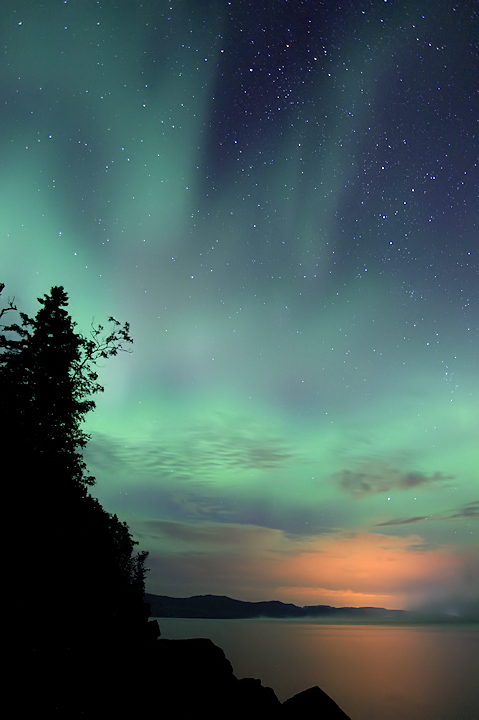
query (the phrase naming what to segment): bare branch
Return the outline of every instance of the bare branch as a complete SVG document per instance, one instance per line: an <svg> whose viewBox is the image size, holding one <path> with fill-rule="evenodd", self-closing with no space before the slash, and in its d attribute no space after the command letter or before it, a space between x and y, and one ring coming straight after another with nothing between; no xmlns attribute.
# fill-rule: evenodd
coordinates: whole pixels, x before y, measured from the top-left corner
<svg viewBox="0 0 479 720"><path fill-rule="evenodd" d="M8 299L8 303L7 307L1 309L0 312L0 318L2 318L4 314L11 310L18 311L18 309L15 303L14 302L15 298L13 298L13 300ZM0 283L0 296L3 291L5 287L5 283ZM2 325L0 325L0 327L5 327Z"/></svg>

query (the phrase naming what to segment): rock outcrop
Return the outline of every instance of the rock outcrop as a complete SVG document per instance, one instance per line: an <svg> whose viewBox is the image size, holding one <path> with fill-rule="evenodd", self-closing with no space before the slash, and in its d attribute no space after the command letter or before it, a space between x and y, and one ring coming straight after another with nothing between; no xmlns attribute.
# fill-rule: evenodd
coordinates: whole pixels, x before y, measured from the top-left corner
<svg viewBox="0 0 479 720"><path fill-rule="evenodd" d="M294 719L306 717L317 717L326 720L351 720L328 695L317 686L314 686L294 696L283 703L283 717Z"/></svg>
<svg viewBox="0 0 479 720"><path fill-rule="evenodd" d="M178 713L178 717L190 717L206 711L208 718L288 718L295 719L309 717L324 720L350 720L347 716L330 697L318 687L310 688L281 703L271 688L263 686L259 679L251 678L236 679L232 667L221 649L208 639L202 638L187 640L171 640L159 638L150 648L149 673L153 687L155 677L163 700Z"/></svg>
<svg viewBox="0 0 479 720"><path fill-rule="evenodd" d="M313 687L281 703L271 688L263 686L257 678L236 678L231 664L222 650L209 639L201 638L178 640L158 638L158 625L154 620L136 641L114 640L88 635L82 643L66 626L62 643L57 638L55 642L31 643L19 648L19 659L11 688L19 711L25 717L46 713L49 717L101 719L129 720L135 717L168 718L198 718L204 716L211 720L244 720L286 718L294 719L309 718L321 720L349 720L348 716L318 687Z"/></svg>

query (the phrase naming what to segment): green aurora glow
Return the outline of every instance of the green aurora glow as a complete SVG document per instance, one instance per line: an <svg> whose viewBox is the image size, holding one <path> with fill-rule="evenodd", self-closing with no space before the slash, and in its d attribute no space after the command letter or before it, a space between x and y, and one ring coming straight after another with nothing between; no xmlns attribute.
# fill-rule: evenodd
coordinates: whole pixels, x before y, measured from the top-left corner
<svg viewBox="0 0 479 720"><path fill-rule="evenodd" d="M87 425L92 437L86 456L102 504L125 519L150 556L147 590L165 595L222 594L249 600L277 599L305 604L409 606L435 599L456 608L479 597L478 546L478 185L478 12L420 4L374 2L347 11L306 1L296 13L277 1L275 19L245 3L151 2L140 4L123 0L114 5L91 2L3 2L0 16L3 45L0 199L0 262L7 293L28 313L36 312L35 298L60 283L69 293L71 314L82 330L110 315L130 321L135 351L111 361L100 373L106 389Z"/></svg>

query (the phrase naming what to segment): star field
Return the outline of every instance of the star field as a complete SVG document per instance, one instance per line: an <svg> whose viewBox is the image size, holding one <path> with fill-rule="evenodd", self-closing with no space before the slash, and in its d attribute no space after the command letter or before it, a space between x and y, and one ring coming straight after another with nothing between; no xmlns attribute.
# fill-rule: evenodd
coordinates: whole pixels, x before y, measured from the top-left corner
<svg viewBox="0 0 479 720"><path fill-rule="evenodd" d="M111 315L130 322L135 352L112 360L100 373L106 389L87 425L92 438L85 455L102 504L126 520L149 557L148 591L166 595L219 594L250 600L276 599L304 604L411 606L431 599L467 603L479 596L477 559L479 295L479 25L476 3L380 2L209 2L37 2L4 2L0 22L3 55L0 90L0 259L5 290L28 313L36 312L35 299L55 284L66 286L72 315L85 333L93 320Z"/></svg>

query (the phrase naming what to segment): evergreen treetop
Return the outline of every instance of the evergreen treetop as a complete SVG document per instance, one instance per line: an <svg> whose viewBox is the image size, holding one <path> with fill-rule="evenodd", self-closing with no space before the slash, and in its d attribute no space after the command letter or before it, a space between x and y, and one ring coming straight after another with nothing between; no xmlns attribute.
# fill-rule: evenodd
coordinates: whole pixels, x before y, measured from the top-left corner
<svg viewBox="0 0 479 720"><path fill-rule="evenodd" d="M88 338L81 334L67 311L68 297L63 287L53 287L48 295L38 299L41 306L34 319L19 310L12 300L0 312L0 320L18 313L18 322L0 326L0 409L4 427L0 437L2 443L1 462L8 489L7 505L20 524L20 545L23 564L17 592L35 595L46 635L60 644L64 642L64 626L75 616L76 642L101 634L112 637L137 635L146 620L143 602L146 551L133 555L135 544L127 524L105 510L87 490L96 480L87 474L82 454L90 436L81 428L85 415L95 407L93 396L104 389L98 381L97 362L125 351L132 342L128 322L123 325L110 316L108 332L102 325L92 326Z"/></svg>
<svg viewBox="0 0 479 720"><path fill-rule="evenodd" d="M122 326L114 317L109 317L110 329L107 333L102 325L92 326L90 336L86 337L76 331L76 324L67 312L68 296L62 286L52 288L50 294L38 299L41 307L34 319L19 311L20 322L0 326L4 332L0 335L0 389L3 414L8 418L10 432L20 443L24 460L29 457L38 469L48 461L50 475L53 462L58 474L68 473L69 481L79 488L94 485L94 478L86 474L86 467L81 454L90 436L80 427L87 413L95 408L94 394L104 391L95 368L100 359L107 359L127 350L132 341L128 322ZM11 301L1 314L18 309Z"/></svg>

